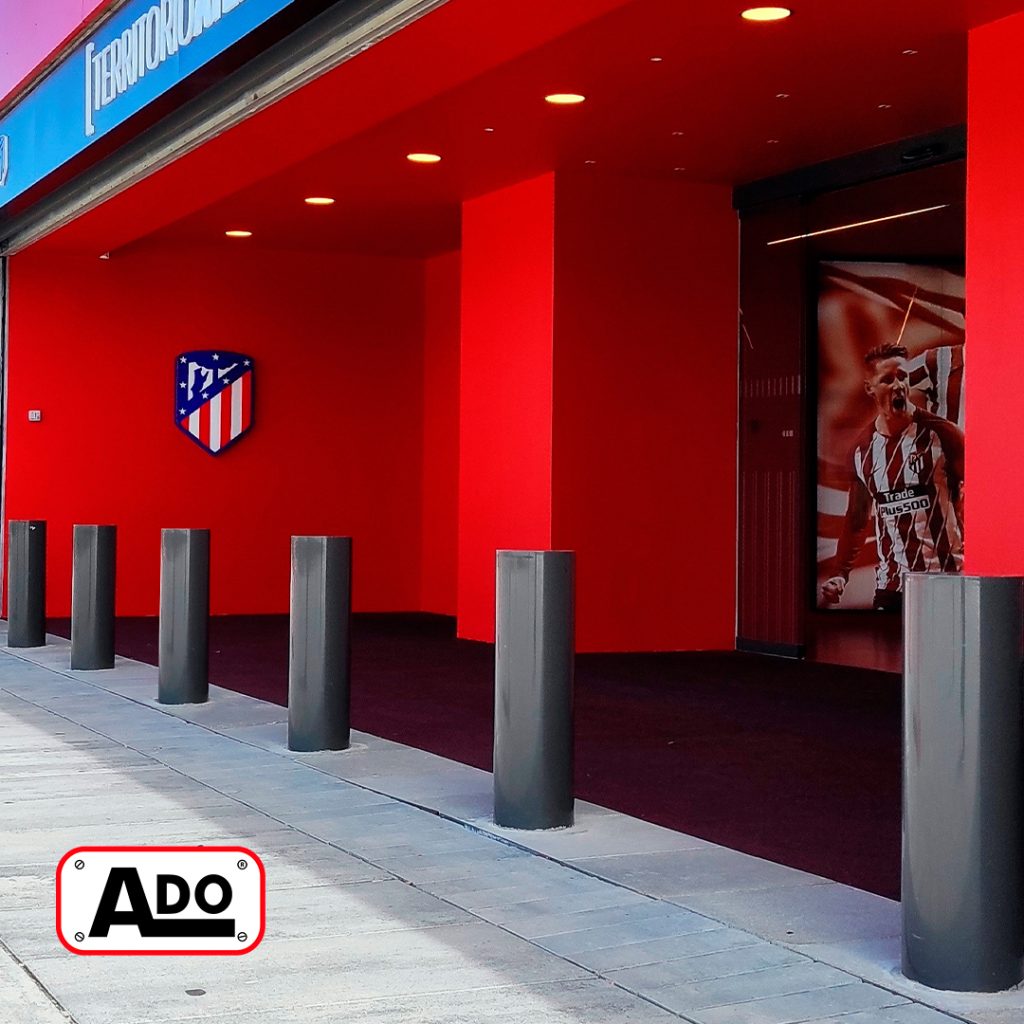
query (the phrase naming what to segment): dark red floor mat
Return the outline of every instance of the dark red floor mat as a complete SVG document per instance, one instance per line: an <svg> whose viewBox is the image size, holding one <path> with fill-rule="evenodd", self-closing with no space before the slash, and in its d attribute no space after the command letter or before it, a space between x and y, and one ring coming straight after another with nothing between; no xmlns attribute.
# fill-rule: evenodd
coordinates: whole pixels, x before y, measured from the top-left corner
<svg viewBox="0 0 1024 1024"><path fill-rule="evenodd" d="M576 664L576 795L658 824L898 899L900 832L900 678L893 674L728 652L580 655ZM482 768L490 768L493 703L493 647L455 639L452 619L414 615L356 615L353 622L352 713L354 727ZM287 696L288 623L285 616L215 617L211 623L211 681L283 705ZM117 651L124 656L156 663L157 620L126 617L117 621ZM68 620L52 620L51 631L69 636Z"/></svg>

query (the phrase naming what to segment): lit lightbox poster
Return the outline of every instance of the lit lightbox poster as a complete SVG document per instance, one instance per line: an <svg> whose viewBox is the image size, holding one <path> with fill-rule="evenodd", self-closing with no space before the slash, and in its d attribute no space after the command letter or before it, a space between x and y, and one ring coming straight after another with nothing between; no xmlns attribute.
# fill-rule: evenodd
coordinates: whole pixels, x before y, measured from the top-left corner
<svg viewBox="0 0 1024 1024"><path fill-rule="evenodd" d="M897 610L902 606L902 577L907 571L960 572L963 559L963 474L964 274L936 267L902 263L826 262L819 265L818 303L817 546L817 604L819 608Z"/></svg>

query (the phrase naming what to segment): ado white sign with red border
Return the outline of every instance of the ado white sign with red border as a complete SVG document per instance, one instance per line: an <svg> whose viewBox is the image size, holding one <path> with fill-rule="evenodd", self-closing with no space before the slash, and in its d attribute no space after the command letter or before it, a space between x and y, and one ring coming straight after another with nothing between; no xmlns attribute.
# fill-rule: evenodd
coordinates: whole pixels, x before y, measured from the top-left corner
<svg viewBox="0 0 1024 1024"><path fill-rule="evenodd" d="M58 938L69 951L82 955L240 955L252 951L262 940L265 930L266 885L265 870L260 858L248 848L231 846L100 846L74 848L62 857L56 872L56 923Z"/></svg>

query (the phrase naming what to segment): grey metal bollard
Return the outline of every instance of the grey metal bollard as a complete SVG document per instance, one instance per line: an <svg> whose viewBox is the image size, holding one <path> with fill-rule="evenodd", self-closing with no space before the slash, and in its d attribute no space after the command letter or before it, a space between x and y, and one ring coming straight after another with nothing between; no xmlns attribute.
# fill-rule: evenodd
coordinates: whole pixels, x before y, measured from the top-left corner
<svg viewBox="0 0 1024 1024"><path fill-rule="evenodd" d="M1024 947L1024 861L1022 846L1022 700L1021 691L1024 579L986 578L912 573L905 581L905 681L903 855L903 970L907 977L934 988L957 991L1001 991L1021 982Z"/></svg>
<svg viewBox="0 0 1024 1024"><path fill-rule="evenodd" d="M46 642L45 609L46 541L46 522L37 520L27 521L11 521L9 525L8 570L8 646L14 648L43 647Z"/></svg>
<svg viewBox="0 0 1024 1024"><path fill-rule="evenodd" d="M291 538L291 570L288 715L288 748L295 751L344 750L350 745L350 634L352 555L352 540L348 537L311 536Z"/></svg>
<svg viewBox="0 0 1024 1024"><path fill-rule="evenodd" d="M205 703L209 696L208 661L210 535L207 529L163 529L161 541L158 694L158 702L166 704Z"/></svg>
<svg viewBox="0 0 1024 1024"><path fill-rule="evenodd" d="M75 525L73 531L73 557L71 623L71 668L82 670L111 669L114 665L114 616L116 561L116 527L111 525Z"/></svg>
<svg viewBox="0 0 1024 1024"><path fill-rule="evenodd" d="M497 555L494 753L494 822L501 826L523 829L545 829L572 825L574 818L573 773L574 584L574 553L570 551L499 551Z"/></svg>

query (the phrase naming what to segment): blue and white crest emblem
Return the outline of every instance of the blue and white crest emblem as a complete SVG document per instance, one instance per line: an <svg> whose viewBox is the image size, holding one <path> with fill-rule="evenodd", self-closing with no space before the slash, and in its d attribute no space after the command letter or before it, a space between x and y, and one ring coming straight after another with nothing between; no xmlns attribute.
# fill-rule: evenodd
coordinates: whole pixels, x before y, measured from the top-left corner
<svg viewBox="0 0 1024 1024"><path fill-rule="evenodd" d="M239 353L220 350L201 350L182 353L176 357L175 390L175 424L188 436L210 454L218 455L246 434L253 423L253 392L254 370L252 357Z"/></svg>

